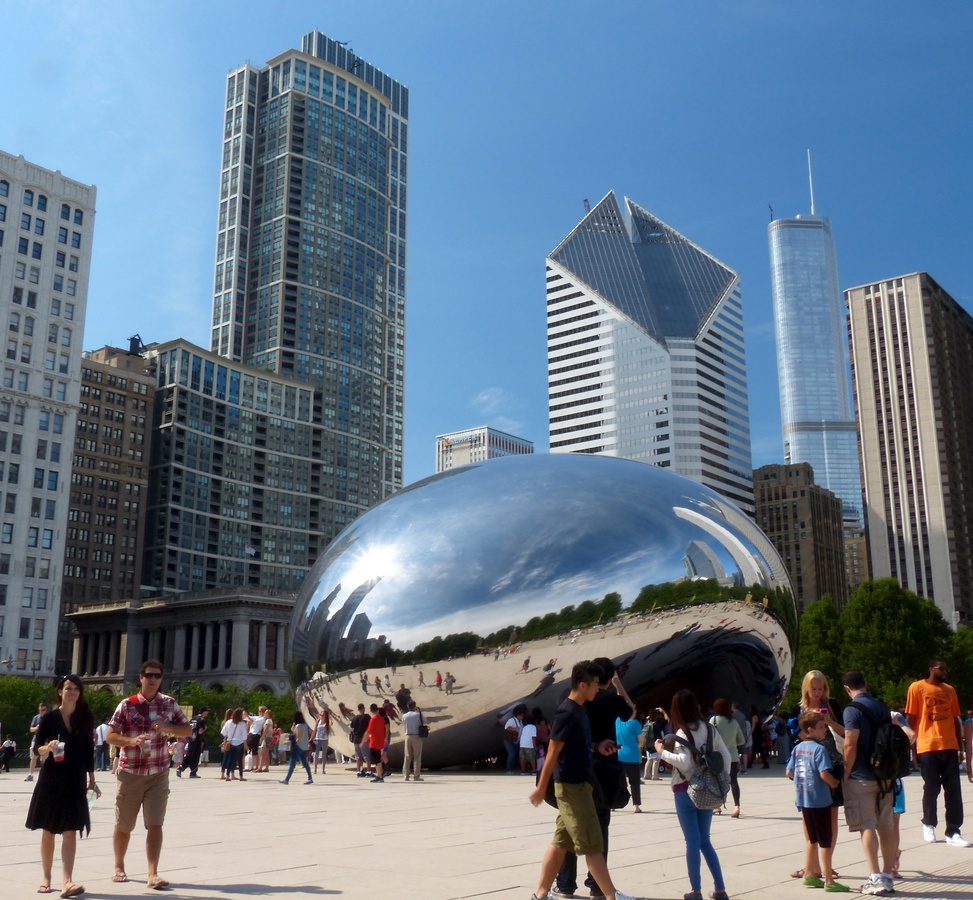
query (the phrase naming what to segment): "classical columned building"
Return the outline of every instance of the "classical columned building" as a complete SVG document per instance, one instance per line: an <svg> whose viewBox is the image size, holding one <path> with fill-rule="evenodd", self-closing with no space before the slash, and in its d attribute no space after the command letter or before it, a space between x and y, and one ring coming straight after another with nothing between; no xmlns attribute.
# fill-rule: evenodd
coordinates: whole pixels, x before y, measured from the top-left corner
<svg viewBox="0 0 973 900"><path fill-rule="evenodd" d="M235 588L154 598L88 605L67 617L76 625L72 670L83 676L90 689L106 688L120 694L136 686L139 668L144 660L158 658L164 665L169 686L194 680L208 687L218 687L230 682L246 688L266 688L278 693L287 689L286 646L296 594Z"/></svg>

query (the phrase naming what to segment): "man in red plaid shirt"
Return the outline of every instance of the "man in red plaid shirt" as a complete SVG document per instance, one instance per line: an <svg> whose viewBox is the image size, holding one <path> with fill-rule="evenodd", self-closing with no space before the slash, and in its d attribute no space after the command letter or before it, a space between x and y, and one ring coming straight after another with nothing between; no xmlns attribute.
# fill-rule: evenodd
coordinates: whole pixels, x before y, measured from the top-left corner
<svg viewBox="0 0 973 900"><path fill-rule="evenodd" d="M140 808L147 832L146 849L148 867L147 886L153 889L166 889L170 883L158 875L158 866L163 840L163 828L169 792L169 768L168 737L188 737L191 732L191 726L173 698L159 691L164 671L159 660L148 660L140 668L140 692L119 703L110 721L107 742L119 748L115 813L116 821L113 839L115 862L114 883L129 881L125 868L125 856Z"/></svg>

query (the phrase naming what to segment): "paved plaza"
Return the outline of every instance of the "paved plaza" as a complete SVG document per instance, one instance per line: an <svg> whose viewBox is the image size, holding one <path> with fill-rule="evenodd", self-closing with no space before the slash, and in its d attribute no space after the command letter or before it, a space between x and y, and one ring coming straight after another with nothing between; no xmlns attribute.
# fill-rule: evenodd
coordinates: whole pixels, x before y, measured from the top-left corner
<svg viewBox="0 0 973 900"><path fill-rule="evenodd" d="M198 780L173 779L160 873L173 883L169 896L218 900L239 897L313 898L339 897L351 900L458 900L462 898L528 900L536 884L540 860L552 833L554 813L549 807L533 808L526 799L533 779L490 770L430 772L417 784L392 775L382 784L373 784L336 765L306 787L298 770L288 787L277 783L283 772L248 776L246 783L220 783L218 767L209 766ZM731 898L806 898L809 890L788 875L804 861L801 825L782 765L757 771L741 779L743 817L735 821L725 814L714 821L713 832ZM688 889L683 844L667 780L643 785L643 815L624 810L613 815L610 866L619 889L652 900L679 900ZM906 779L908 811L903 818L903 881L897 883L899 896L936 900L973 899L973 851L922 843L919 824L920 778ZM93 808L91 836L79 843L75 880L85 884L90 899L159 896L146 888L142 830L134 834L126 865L132 883L112 884L113 778L100 774L104 795ZM34 896L39 881L38 836L23 827L32 784L25 783L23 769L0 775L0 899L13 900ZM842 826L834 860L843 882L857 889L867 874L857 836L850 835ZM964 778L964 796L973 819L973 794ZM704 895L713 890L704 867ZM55 861L55 885L59 887L59 861Z"/></svg>

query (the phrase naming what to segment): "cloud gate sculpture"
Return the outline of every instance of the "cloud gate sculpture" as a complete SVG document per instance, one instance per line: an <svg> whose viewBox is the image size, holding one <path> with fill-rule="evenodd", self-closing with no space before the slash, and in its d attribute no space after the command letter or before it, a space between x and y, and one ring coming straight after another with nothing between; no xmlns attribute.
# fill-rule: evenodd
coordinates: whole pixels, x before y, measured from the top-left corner
<svg viewBox="0 0 973 900"><path fill-rule="evenodd" d="M689 685L704 703L723 696L769 714L786 691L797 617L785 569L768 539L732 503L699 484L656 467L627 460L579 454L535 455L497 459L450 470L409 486L360 517L340 534L308 574L293 613L291 671L302 671L297 702L310 715L327 706L334 722L331 747L351 757L349 722L359 703L416 700L431 731L423 750L423 765L437 767L475 762L502 754L502 723L519 701L550 716L568 689L572 664L584 658L611 657L640 712L669 702L674 691ZM404 739L398 714L392 720L391 765L401 763ZM403 661L396 652L414 649L421 661ZM459 653L448 635L466 635Z"/></svg>

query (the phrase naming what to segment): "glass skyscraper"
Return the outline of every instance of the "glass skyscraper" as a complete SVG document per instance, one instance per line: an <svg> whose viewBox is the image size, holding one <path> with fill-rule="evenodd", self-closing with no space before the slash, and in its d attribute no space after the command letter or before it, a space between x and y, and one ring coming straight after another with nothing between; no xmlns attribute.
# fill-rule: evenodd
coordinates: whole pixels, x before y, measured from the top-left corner
<svg viewBox="0 0 973 900"><path fill-rule="evenodd" d="M787 464L805 462L812 466L815 482L830 490L842 500L845 532L863 528L862 494L855 421L851 401L847 334L838 280L836 256L830 221L827 217L814 215L775 220L768 226L784 450Z"/></svg>
<svg viewBox="0 0 973 900"><path fill-rule="evenodd" d="M547 297L550 451L583 452L633 459L675 471L719 492L751 515L754 511L746 365L741 294L737 273L627 197L623 212L614 192L609 192L547 258Z"/></svg>
<svg viewBox="0 0 973 900"><path fill-rule="evenodd" d="M317 491L327 505L316 525L329 538L367 508L402 486L409 90L348 48L316 31L304 36L301 50L287 50L260 69L248 64L230 72L227 78L211 343L213 353L314 387L312 422L319 427L310 455L322 463Z"/></svg>

